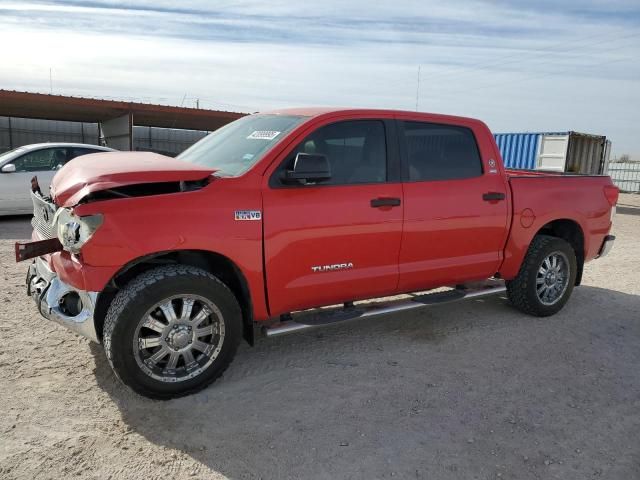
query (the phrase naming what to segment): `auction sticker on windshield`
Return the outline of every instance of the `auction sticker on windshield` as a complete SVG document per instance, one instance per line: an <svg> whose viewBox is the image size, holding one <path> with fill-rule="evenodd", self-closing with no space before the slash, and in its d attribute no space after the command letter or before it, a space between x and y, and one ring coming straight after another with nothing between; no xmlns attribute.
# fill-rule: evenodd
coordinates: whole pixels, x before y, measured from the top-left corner
<svg viewBox="0 0 640 480"><path fill-rule="evenodd" d="M248 139L272 140L273 140L282 132L278 131L254 131L254 132L250 134L247 138Z"/></svg>

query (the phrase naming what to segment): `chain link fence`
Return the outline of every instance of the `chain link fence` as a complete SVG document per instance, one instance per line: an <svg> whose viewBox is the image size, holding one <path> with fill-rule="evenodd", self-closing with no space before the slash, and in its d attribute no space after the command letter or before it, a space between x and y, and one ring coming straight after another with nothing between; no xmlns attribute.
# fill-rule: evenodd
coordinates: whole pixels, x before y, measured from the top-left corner
<svg viewBox="0 0 640 480"><path fill-rule="evenodd" d="M611 177L613 182L621 191L626 192L640 193L640 162L610 162L608 169L608 173Z"/></svg>

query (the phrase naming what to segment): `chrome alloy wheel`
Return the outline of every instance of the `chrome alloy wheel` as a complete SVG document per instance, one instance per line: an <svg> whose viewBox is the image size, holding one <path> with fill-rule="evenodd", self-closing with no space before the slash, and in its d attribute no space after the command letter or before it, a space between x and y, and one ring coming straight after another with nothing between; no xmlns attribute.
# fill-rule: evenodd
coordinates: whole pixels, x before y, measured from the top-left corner
<svg viewBox="0 0 640 480"><path fill-rule="evenodd" d="M146 312L137 327L133 339L133 348L135 359L141 370L154 379L164 382L180 382L196 377L206 370L218 356L224 343L225 327L223 316L217 306L205 298L195 295L184 294L170 297L156 304Z"/></svg>
<svg viewBox="0 0 640 480"><path fill-rule="evenodd" d="M545 257L541 264L536 276L536 289L539 300L545 305L553 305L561 299L567 288L570 275L568 257L563 253L558 251L552 253Z"/></svg>

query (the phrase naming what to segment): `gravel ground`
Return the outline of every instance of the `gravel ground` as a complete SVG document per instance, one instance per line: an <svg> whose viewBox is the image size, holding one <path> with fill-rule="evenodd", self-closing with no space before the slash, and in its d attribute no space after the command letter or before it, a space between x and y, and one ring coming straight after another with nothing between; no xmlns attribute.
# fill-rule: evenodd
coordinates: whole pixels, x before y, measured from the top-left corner
<svg viewBox="0 0 640 480"><path fill-rule="evenodd" d="M618 240L610 256L586 266L584 281L564 310L550 319L531 318L514 311L502 297L478 300L331 327L323 330L262 341L254 348L243 346L223 379L199 394L168 402L156 402L136 396L116 381L100 348L39 317L24 290L25 265L14 264L11 239L29 236L27 219L0 220L0 405L0 478L132 478L277 478L580 479L598 478L632 480L640 477L640 196L622 195L615 227Z"/></svg>

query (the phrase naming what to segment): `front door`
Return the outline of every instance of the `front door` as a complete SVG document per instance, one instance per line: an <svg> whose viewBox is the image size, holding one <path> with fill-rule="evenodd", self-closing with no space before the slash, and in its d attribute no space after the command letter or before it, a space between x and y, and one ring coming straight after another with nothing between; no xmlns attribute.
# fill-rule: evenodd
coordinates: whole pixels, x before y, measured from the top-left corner
<svg viewBox="0 0 640 480"><path fill-rule="evenodd" d="M398 263L403 219L402 186L389 167L389 157L397 156L396 143L389 140L389 123L381 120L354 120L334 123L318 128L288 153L270 178L263 192L265 263L269 304L272 316L297 310L395 293L398 281ZM282 172L291 167L297 152L327 155L331 170L331 178L315 184L283 183Z"/></svg>

